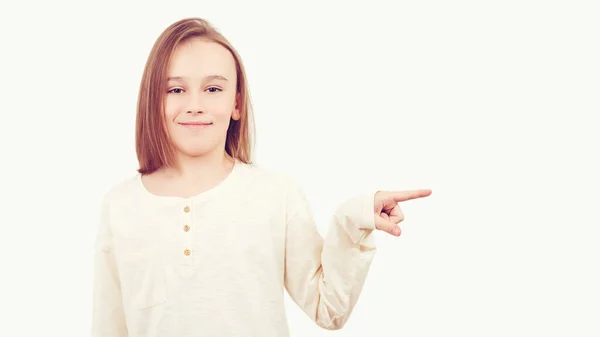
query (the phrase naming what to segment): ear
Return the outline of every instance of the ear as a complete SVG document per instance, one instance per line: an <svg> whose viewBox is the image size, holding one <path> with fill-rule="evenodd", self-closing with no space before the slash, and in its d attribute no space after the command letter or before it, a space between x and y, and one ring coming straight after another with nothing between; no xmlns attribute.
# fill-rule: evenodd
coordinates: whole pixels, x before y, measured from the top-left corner
<svg viewBox="0 0 600 337"><path fill-rule="evenodd" d="M233 110L231 118L236 121L240 119L241 117L240 110L239 112L240 102L240 95L238 92L236 95L234 110Z"/></svg>

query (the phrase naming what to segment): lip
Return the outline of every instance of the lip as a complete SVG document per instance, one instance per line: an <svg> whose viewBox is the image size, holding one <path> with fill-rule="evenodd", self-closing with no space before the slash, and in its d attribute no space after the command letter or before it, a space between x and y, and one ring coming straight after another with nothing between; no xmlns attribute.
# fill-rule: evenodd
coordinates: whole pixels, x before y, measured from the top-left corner
<svg viewBox="0 0 600 337"><path fill-rule="evenodd" d="M180 125L189 128L203 128L212 125L212 122L203 122L195 121L191 121L189 122L179 122Z"/></svg>

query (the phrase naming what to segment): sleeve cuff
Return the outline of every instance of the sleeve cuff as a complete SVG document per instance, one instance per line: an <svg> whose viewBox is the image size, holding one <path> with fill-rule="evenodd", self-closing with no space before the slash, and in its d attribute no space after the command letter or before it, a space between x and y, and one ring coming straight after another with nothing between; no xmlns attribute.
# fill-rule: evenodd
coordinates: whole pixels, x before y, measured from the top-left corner
<svg viewBox="0 0 600 337"><path fill-rule="evenodd" d="M357 222L356 224L359 229L363 229L372 230L376 229L375 223L374 204L374 198L377 191L371 191L373 192L366 193L358 197L357 198L357 210L360 210L357 214Z"/></svg>

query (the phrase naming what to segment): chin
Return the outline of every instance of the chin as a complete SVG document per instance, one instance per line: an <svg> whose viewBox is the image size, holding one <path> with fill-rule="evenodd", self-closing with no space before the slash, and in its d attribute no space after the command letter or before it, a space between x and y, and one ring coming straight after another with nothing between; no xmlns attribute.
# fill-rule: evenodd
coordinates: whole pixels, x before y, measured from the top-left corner
<svg viewBox="0 0 600 337"><path fill-rule="evenodd" d="M214 148L204 147L185 147L179 149L179 152L185 155L185 156L194 157L199 157L204 156L214 151L215 150Z"/></svg>

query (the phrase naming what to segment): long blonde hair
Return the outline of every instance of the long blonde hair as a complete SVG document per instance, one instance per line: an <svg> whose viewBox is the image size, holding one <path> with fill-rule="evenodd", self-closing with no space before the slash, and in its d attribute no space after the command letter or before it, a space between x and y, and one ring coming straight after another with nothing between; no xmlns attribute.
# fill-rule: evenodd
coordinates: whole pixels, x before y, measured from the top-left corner
<svg viewBox="0 0 600 337"><path fill-rule="evenodd" d="M231 119L226 138L225 151L232 157L245 163L251 163L254 132L254 123L252 109L245 70L240 56L228 40L207 21L199 18L187 18L178 21L168 26L157 39L150 53L145 66L140 86L137 106L135 143L137 156L139 164L138 172L142 174L148 174L164 166L172 166L175 162L175 148L168 135L165 122L164 111L167 72L170 59L175 49L188 39L198 37L218 43L230 51L235 61L237 76L237 92L239 96L238 107L240 114L240 120Z"/></svg>

